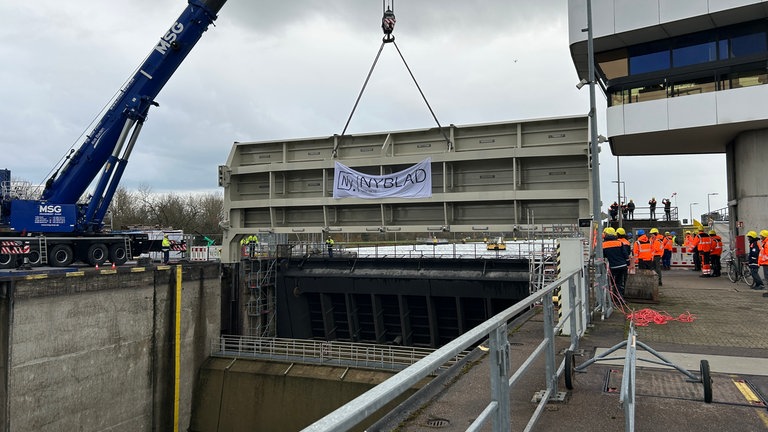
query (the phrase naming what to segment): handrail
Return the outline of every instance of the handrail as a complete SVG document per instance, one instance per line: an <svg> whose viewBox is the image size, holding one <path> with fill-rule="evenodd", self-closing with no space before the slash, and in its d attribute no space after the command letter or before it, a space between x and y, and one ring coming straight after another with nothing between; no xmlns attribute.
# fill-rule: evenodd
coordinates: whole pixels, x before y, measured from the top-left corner
<svg viewBox="0 0 768 432"><path fill-rule="evenodd" d="M488 420L492 420L494 432L509 430L510 414L510 388L539 355L546 356L546 391L524 431L530 431L538 420L550 398L557 395L557 381L565 366L564 360L555 368L554 336L559 326L570 325L570 349L575 349L585 326L578 328L577 323L587 305L586 273L582 268L563 275L555 281L484 322L363 394L304 429L305 432L347 431L412 387L449 359L464 351L479 340L488 338L491 388L491 401L467 430L479 430ZM539 347L517 370L524 370L510 379L509 346L506 323L538 303L542 304L544 312L543 326L545 335ZM563 319L559 325L555 325L552 292L558 288L567 293L571 300L569 310L563 311Z"/></svg>
<svg viewBox="0 0 768 432"><path fill-rule="evenodd" d="M245 336L224 335L212 341L212 357L257 358L271 360L297 362L313 364L328 364L386 370L402 370L434 352L435 349L394 345L384 345L352 342L332 341L323 341ZM461 352L433 370L446 369L466 356L469 352Z"/></svg>

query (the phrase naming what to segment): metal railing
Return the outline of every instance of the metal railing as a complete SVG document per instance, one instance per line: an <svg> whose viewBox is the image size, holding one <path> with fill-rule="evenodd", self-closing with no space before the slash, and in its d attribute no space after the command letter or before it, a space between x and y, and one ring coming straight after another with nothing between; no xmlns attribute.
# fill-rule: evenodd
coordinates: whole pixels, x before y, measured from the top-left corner
<svg viewBox="0 0 768 432"><path fill-rule="evenodd" d="M488 337L489 351L491 401L469 427L467 431L479 431L490 420L494 432L508 431L511 420L510 391L542 355L545 360L545 375L546 387L534 412L528 422L525 431L530 431L537 422L548 402L558 396L558 379L566 367L563 360L556 367L554 338L566 324L570 327L570 350L575 349L586 325L587 291L585 272L581 269L569 273L462 335L453 341L432 353L304 429L305 432L336 431L347 431L406 391L441 365L465 350L478 341ZM539 303L543 306L543 323L544 337L532 353L513 374L511 370L507 322ZM569 296L571 308L563 311L560 324L555 325L554 308L552 297L553 291L558 288Z"/></svg>
<svg viewBox="0 0 768 432"><path fill-rule="evenodd" d="M222 336L212 342L212 357L251 358L278 361L314 364L334 365L385 370L402 370L433 353L435 349L425 348L332 341L321 341L275 338L267 338L243 336ZM461 350L441 364L436 365L430 373L434 373L439 370L449 368L469 353Z"/></svg>
<svg viewBox="0 0 768 432"><path fill-rule="evenodd" d="M555 249L556 239L540 239L535 241L529 240L506 241L504 250L488 250L486 244L482 242L458 243L410 244L368 244L346 243L337 242L334 248L334 257L346 257L383 259L406 258L410 259L429 258L460 259L527 259L533 254L546 254ZM305 243L296 243L290 248L292 256L318 256L327 255L327 250L318 245Z"/></svg>

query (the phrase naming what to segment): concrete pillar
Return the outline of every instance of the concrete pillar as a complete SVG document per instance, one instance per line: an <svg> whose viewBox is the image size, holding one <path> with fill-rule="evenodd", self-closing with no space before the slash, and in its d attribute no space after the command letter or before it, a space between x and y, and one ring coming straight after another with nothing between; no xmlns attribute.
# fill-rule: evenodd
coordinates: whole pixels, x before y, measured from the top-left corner
<svg viewBox="0 0 768 432"><path fill-rule="evenodd" d="M738 222L743 222L743 228L738 228L738 234L744 234L751 230L759 231L768 228L768 175L765 171L768 167L768 129L762 129L745 132L739 135L729 147L727 153L727 172L729 188L728 193L730 216L732 229Z"/></svg>

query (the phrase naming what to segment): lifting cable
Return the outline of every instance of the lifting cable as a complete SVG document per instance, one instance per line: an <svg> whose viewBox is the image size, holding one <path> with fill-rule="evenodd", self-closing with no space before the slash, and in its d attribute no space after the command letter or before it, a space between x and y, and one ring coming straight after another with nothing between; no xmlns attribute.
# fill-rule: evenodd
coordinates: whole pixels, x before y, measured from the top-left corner
<svg viewBox="0 0 768 432"><path fill-rule="evenodd" d="M394 0L390 0L391 2L390 6L386 6L386 0L382 0L383 6L382 28L384 35L381 45L356 100L339 139L335 144L332 153L332 157L336 158L338 148L350 123L382 52L386 43L392 43L395 47L401 59L418 90L444 138L445 138L449 151L452 151L453 146L440 123L410 68L395 41L395 37L392 34L396 21L394 13Z"/></svg>

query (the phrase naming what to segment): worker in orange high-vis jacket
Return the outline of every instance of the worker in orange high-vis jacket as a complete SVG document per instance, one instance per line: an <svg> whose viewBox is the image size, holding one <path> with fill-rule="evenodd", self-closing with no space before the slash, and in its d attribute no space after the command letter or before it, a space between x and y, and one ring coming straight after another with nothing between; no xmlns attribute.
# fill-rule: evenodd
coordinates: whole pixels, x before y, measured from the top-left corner
<svg viewBox="0 0 768 432"><path fill-rule="evenodd" d="M721 276L721 257L723 245L722 244L722 238L713 230L709 230L709 237L711 240L710 263L711 269L711 277L717 277Z"/></svg>
<svg viewBox="0 0 768 432"><path fill-rule="evenodd" d="M692 236L690 231L686 230L684 235L683 248L683 252L690 254L693 254L693 236ZM693 257L693 255L690 256Z"/></svg>
<svg viewBox="0 0 768 432"><path fill-rule="evenodd" d="M674 240L672 235L669 231L665 232L663 241L664 243L664 250L662 258L662 270L671 270L671 260L673 245Z"/></svg>
<svg viewBox="0 0 768 432"><path fill-rule="evenodd" d="M617 237L616 231L611 227L606 227L603 232L604 236L603 247L603 254L608 263L611 275L619 295L623 298L625 289L624 282L625 284L627 269L627 251L622 243Z"/></svg>
<svg viewBox="0 0 768 432"><path fill-rule="evenodd" d="M662 259L664 252L664 237L662 236L657 228L653 228L650 230L651 236L651 244L653 264L653 270L657 273L658 278L658 285L662 287Z"/></svg>
<svg viewBox="0 0 768 432"><path fill-rule="evenodd" d="M694 269L692 270L699 272L701 271L701 255L698 246L700 239L698 234L692 232L692 237L691 244L693 256Z"/></svg>
<svg viewBox="0 0 768 432"><path fill-rule="evenodd" d="M622 286L626 286L626 280L628 277L630 267L632 270L632 274L634 274L634 266L632 260L632 245L627 237L626 230L622 227L615 229L618 241L621 242L623 248L626 253L627 257L627 267L628 271L624 276L625 279Z"/></svg>
<svg viewBox="0 0 768 432"><path fill-rule="evenodd" d="M637 268L642 269L653 270L653 255L651 242L643 230L637 230L638 237L633 246L633 254L636 258L637 262Z"/></svg>
<svg viewBox="0 0 768 432"><path fill-rule="evenodd" d="M765 229L760 231L760 251L758 257L757 263L763 270L763 280L768 282L768 230ZM768 293L763 293L763 297L768 297Z"/></svg>
<svg viewBox="0 0 768 432"><path fill-rule="evenodd" d="M697 238L697 248L699 253L702 273L699 277L710 277L711 275L710 255L711 249L711 239L709 236L709 234L702 229L700 229Z"/></svg>

